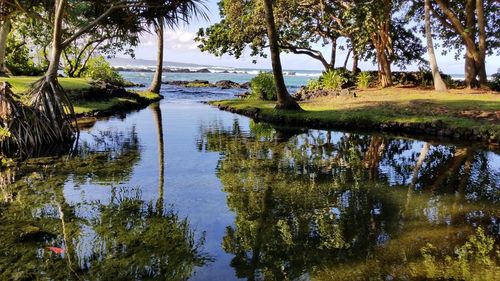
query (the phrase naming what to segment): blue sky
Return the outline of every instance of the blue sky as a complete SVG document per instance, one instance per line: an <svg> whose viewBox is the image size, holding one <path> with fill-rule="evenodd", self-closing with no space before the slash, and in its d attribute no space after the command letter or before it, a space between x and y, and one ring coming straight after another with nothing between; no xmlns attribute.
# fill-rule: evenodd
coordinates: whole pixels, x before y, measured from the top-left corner
<svg viewBox="0 0 500 281"><path fill-rule="evenodd" d="M216 57L208 53L201 52L197 47L197 43L193 40L200 27L206 27L220 20L219 12L217 4L218 0L209 0L205 2L208 9L209 21L195 19L188 25L181 26L173 30L166 31L165 42L165 60L170 61L220 66L226 66L240 68L250 68L271 69L271 63L269 59L257 58L257 64L252 63L253 58L246 53L239 59L230 56ZM283 69L296 70L322 70L322 66L320 62L305 55L282 54ZM454 51L445 56L440 55L441 50L436 50L438 62L440 69L446 73L460 74L464 72L464 63L463 59L455 60L454 55ZM146 34L141 39L141 43L135 50L136 58L141 59L149 59L154 60L156 57L156 38L150 34ZM487 58L486 64L488 75L495 73L500 66L500 56L492 56ZM337 67L343 64L347 51L338 50L337 55ZM370 62L360 62L360 68L363 70L375 70L377 67ZM318 45L318 49L322 50L325 57L330 57L330 46L322 47ZM415 70L418 68L414 65L408 65L407 70ZM351 59L347 65L351 66Z"/></svg>

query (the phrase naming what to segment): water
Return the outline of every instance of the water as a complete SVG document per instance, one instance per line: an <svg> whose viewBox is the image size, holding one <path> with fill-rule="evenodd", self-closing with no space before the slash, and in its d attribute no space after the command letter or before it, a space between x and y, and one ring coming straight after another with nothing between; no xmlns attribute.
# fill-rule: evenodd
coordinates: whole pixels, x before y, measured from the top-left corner
<svg viewBox="0 0 500 281"><path fill-rule="evenodd" d="M500 236L500 154L475 147L397 138L385 135L277 128L201 104L196 101L231 97L235 91L210 89L179 92L178 88L166 86L161 90L168 97L159 104L121 118L98 121L93 128L83 131L77 151L73 156L34 159L25 164L2 171L0 180L0 280L187 280L325 280L380 279L384 280L417 279L431 276L468 279L458 265L466 266L470 274L485 280L498 274L498 254L480 255L478 249L489 249L487 238L472 243L472 252L459 259L456 253L481 227L497 246Z"/></svg>

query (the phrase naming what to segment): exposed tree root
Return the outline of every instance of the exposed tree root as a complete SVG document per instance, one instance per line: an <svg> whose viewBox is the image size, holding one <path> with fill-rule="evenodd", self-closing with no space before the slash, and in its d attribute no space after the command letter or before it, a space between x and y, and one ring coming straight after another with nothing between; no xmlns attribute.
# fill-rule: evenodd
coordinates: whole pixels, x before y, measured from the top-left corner
<svg viewBox="0 0 500 281"><path fill-rule="evenodd" d="M74 111L72 105L60 85L55 81L50 82L43 78L35 83L33 87L28 94L30 98L30 105L26 106L15 100L12 92L8 83L3 83L0 87L0 125L8 131L8 135L0 139L0 152L11 156L28 157L33 155L42 153L44 149L54 144L60 144L65 147L73 143L75 134L79 130L71 124L75 117Z"/></svg>

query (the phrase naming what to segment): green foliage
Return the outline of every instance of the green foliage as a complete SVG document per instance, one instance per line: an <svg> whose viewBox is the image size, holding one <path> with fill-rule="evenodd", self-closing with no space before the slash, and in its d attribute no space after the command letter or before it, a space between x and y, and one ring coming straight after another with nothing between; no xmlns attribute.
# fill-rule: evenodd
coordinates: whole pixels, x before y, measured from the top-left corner
<svg viewBox="0 0 500 281"><path fill-rule="evenodd" d="M347 78L343 75L342 75L341 71L337 70L330 70L324 73L323 73L319 80L321 81L321 83L325 89L332 90L336 90L342 88L343 84L347 82Z"/></svg>
<svg viewBox="0 0 500 281"><path fill-rule="evenodd" d="M277 99L277 92L275 84L273 75L271 73L261 72L255 77L250 81L251 87L251 93L250 98L269 101Z"/></svg>
<svg viewBox="0 0 500 281"><path fill-rule="evenodd" d="M122 86L125 82L122 76L116 71L112 69L110 65L103 56L98 56L90 59L88 63L87 68L83 73L83 76L90 78L94 80L101 80L111 84Z"/></svg>
<svg viewBox="0 0 500 281"><path fill-rule="evenodd" d="M307 90L312 91L319 90L323 87L319 79L312 79L307 81L307 85L306 86Z"/></svg>
<svg viewBox="0 0 500 281"><path fill-rule="evenodd" d="M10 137L11 135L11 134L8 128L4 127L0 125L0 141L4 140L5 139Z"/></svg>
<svg viewBox="0 0 500 281"><path fill-rule="evenodd" d="M37 76L42 74L45 70L45 66L35 64L30 54L30 51L28 47L23 41L17 40L14 36L10 36L7 43L6 52L5 62L7 67L13 75L32 76Z"/></svg>
<svg viewBox="0 0 500 281"><path fill-rule="evenodd" d="M492 78L490 82L489 83L490 88L495 91L500 92L500 69L496 74L492 75Z"/></svg>
<svg viewBox="0 0 500 281"><path fill-rule="evenodd" d="M371 82L371 76L370 72L365 71L358 73L357 82L357 87L361 89L365 89L368 88Z"/></svg>
<svg viewBox="0 0 500 281"><path fill-rule="evenodd" d="M430 278L450 280L495 280L496 273L500 268L498 265L499 249L495 245L495 239L485 234L483 229L479 227L474 235L470 235L466 243L458 248L453 256L448 255L442 256L435 246L429 243L421 249L423 259L422 263L424 272L421 271L422 268L415 263L411 265L413 275L426 278ZM418 276L423 273L425 276Z"/></svg>

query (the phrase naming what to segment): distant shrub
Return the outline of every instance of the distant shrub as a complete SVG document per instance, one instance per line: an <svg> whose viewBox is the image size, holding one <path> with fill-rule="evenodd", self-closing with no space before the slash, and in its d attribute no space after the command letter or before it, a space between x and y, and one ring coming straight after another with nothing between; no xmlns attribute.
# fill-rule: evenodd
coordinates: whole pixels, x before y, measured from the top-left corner
<svg viewBox="0 0 500 281"><path fill-rule="evenodd" d="M492 75L492 78L490 82L489 83L490 88L494 91L496 91L500 92L500 68L499 71L495 74Z"/></svg>
<svg viewBox="0 0 500 281"><path fill-rule="evenodd" d="M271 73L267 73L261 72L255 77L250 81L251 89L251 93L250 98L262 100L277 100L277 92L275 84L273 75Z"/></svg>
<svg viewBox="0 0 500 281"><path fill-rule="evenodd" d="M330 70L324 73L323 73L321 77L320 78L321 83L325 89L331 90L335 90L341 88L346 81L347 83L347 78L342 75L341 71L337 70Z"/></svg>
<svg viewBox="0 0 500 281"><path fill-rule="evenodd" d="M111 84L119 86L123 86L125 84L125 80L123 78L118 72L111 68L110 64L105 59L103 56L97 56L90 59L88 63L86 68L82 74L85 77L87 77L97 81L104 81Z"/></svg>
<svg viewBox="0 0 500 281"><path fill-rule="evenodd" d="M360 72L357 77L357 87L361 89L365 89L368 88L371 82L371 76L370 72L364 71L362 72Z"/></svg>
<svg viewBox="0 0 500 281"><path fill-rule="evenodd" d="M9 37L7 44L6 52L5 63L7 67L13 75L17 76L21 75L26 76L39 76L45 72L45 67L42 65L35 64L30 54L30 51L26 44L24 44L12 37Z"/></svg>
<svg viewBox="0 0 500 281"><path fill-rule="evenodd" d="M313 91L315 90L319 90L323 87L321 83L318 79L312 79L307 81L307 85L306 86L307 90Z"/></svg>

